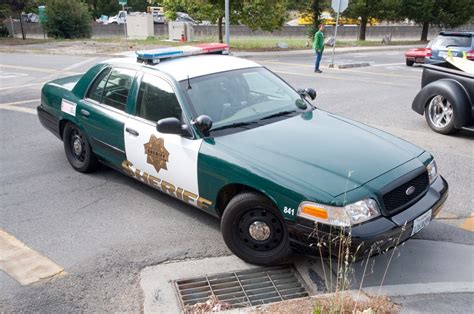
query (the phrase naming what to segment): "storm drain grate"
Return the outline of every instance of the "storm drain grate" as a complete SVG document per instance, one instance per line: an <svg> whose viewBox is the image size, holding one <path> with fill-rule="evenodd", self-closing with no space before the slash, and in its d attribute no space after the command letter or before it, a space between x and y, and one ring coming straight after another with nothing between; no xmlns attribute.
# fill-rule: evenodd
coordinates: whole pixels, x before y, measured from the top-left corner
<svg viewBox="0 0 474 314"><path fill-rule="evenodd" d="M206 302L211 296L215 296L218 300L230 304L233 308L252 306L275 302L308 296L308 292L293 267L287 266L279 266L281 267L263 268L234 272L225 273L197 278L176 281L178 292L182 306L191 306L197 303Z"/></svg>

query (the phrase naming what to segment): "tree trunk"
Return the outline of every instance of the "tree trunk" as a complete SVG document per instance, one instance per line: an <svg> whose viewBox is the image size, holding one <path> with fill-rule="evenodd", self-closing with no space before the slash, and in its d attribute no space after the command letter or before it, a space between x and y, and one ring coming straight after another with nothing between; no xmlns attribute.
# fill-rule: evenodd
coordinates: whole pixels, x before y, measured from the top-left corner
<svg viewBox="0 0 474 314"><path fill-rule="evenodd" d="M312 15L313 21L313 28L317 31L319 28L320 21L319 20L320 10L320 6L319 4L320 0L313 0L311 6Z"/></svg>
<svg viewBox="0 0 474 314"><path fill-rule="evenodd" d="M218 30L219 42L222 43L223 43L223 28L222 30L223 22L223 17L219 17L218 22Z"/></svg>
<svg viewBox="0 0 474 314"><path fill-rule="evenodd" d="M422 26L421 41L426 42L428 41L427 36L428 38L429 22L423 22Z"/></svg>
<svg viewBox="0 0 474 314"><path fill-rule="evenodd" d="M22 35L22 39L25 40L26 40L26 35L24 31L22 20L22 15L20 11L19 16L20 24Z"/></svg>
<svg viewBox="0 0 474 314"><path fill-rule="evenodd" d="M359 38L357 38L361 41L365 41L366 39L366 30L367 26L368 18L369 17L366 16L362 17L360 23L361 23L360 26Z"/></svg>

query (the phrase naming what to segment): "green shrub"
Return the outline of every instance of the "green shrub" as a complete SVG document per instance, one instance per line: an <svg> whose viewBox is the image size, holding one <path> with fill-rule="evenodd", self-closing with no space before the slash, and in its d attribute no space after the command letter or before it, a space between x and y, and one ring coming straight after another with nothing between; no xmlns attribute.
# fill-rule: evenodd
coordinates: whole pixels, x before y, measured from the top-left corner
<svg viewBox="0 0 474 314"><path fill-rule="evenodd" d="M0 22L0 37L7 37L9 36L9 32L7 28L4 24Z"/></svg>
<svg viewBox="0 0 474 314"><path fill-rule="evenodd" d="M92 18L88 10L87 5L80 0L46 0L46 16L45 29L49 37L70 39L77 38L87 38L91 37L92 28L91 25Z"/></svg>

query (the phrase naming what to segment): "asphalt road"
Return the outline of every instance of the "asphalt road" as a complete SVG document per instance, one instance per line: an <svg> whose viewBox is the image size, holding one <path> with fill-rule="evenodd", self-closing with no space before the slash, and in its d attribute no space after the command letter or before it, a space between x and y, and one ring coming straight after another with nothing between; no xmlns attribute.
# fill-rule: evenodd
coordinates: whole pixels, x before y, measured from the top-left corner
<svg viewBox="0 0 474 314"><path fill-rule="evenodd" d="M138 285L140 271L143 267L177 259L226 255L230 254L222 240L217 220L112 170L104 167L97 173L86 175L75 172L69 165L64 155L62 143L40 125L34 109L39 102L42 83L54 78L82 72L104 58L52 55L0 53L0 228L62 266L67 272L60 277L23 287L3 272L0 272L0 308L2 312L21 311L61 312L80 311L139 311L141 306L141 291ZM438 162L440 173L450 182L450 195L444 211L444 219L434 221L417 235L418 238L474 245L473 233L457 227L473 213L474 134L462 132L454 136L442 136L431 131L422 117L410 110L411 103L420 86L421 68L406 68L400 52L351 53L337 56L337 62L373 62L370 67L343 70L323 68L323 74L313 74L312 57L257 57L253 58L284 78L294 87L313 87L319 92L315 103L318 107L377 127L417 144L433 153ZM322 62L324 67L330 57L328 50Z"/></svg>

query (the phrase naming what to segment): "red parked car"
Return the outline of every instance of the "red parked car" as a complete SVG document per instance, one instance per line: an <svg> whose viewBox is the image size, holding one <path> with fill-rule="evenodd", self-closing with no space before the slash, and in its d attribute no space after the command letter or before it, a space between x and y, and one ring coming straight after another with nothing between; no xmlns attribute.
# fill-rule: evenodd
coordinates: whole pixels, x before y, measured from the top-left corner
<svg viewBox="0 0 474 314"><path fill-rule="evenodd" d="M409 49L406 53L405 51L406 65L408 66L412 66L416 63L425 63L425 58L427 58L431 57L431 48L427 47L422 47L424 48L415 48Z"/></svg>

